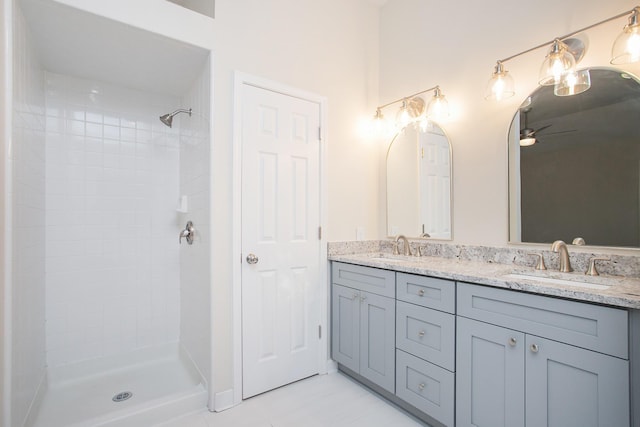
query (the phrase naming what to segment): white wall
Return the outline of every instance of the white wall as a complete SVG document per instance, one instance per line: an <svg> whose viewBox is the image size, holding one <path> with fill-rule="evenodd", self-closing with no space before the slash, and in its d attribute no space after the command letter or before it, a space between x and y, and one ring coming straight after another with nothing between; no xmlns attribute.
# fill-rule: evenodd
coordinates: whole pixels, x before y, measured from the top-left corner
<svg viewBox="0 0 640 427"><path fill-rule="evenodd" d="M189 92L182 99L181 108L193 108L193 115L187 120L184 114L178 116L186 119L181 122L180 131L180 196L187 196L187 213L178 215L179 226L183 228L188 220L192 221L197 232L193 245L189 245L184 241L180 248L180 343L190 356L206 380L210 382L211 368L211 303L210 246L211 242L210 227L210 123L210 65L206 64Z"/></svg>
<svg viewBox="0 0 640 427"><path fill-rule="evenodd" d="M442 126L449 136L453 147L454 241L458 243L503 246L507 244L508 218L507 134L511 120L519 105L536 86L539 68L548 50L541 48L504 64L516 81L516 96L501 104L484 101L484 91L496 61L633 8L637 4L629 0L603 2L598 0L538 1L514 1L492 0L485 2L445 2L433 0L390 0L381 8L380 45L380 101L384 102L439 84L449 100L454 116ZM623 18L588 31L589 49L580 66L608 65L611 45L627 21ZM625 68L638 73L638 66Z"/></svg>
<svg viewBox="0 0 640 427"><path fill-rule="evenodd" d="M177 242L176 210L179 190L179 143L177 126L183 118L176 117L173 130L158 121L158 116L179 107L178 98L127 89L100 82L46 73L47 108L46 211L47 236L46 247L47 366L53 367L88 359L125 353L145 347L178 341L180 306L179 248Z"/></svg>
<svg viewBox="0 0 640 427"><path fill-rule="evenodd" d="M14 7L13 70L13 115L10 163L12 186L8 196L11 204L12 262L12 277L13 289L11 301L12 333L11 392L12 398L11 425L22 425L44 375L45 365L45 150L45 100L43 82L43 71L33 48L26 23L19 8Z"/></svg>
<svg viewBox="0 0 640 427"><path fill-rule="evenodd" d="M328 240L355 240L357 226L363 226L368 238L376 237L379 220L377 212L380 145L363 139L357 131L360 120L371 116L375 110L377 88L378 8L367 0L328 0L320 2L303 2L296 0L274 0L267 2L256 0L217 0L216 5L216 18L214 22L215 88L214 158L212 195L217 204L212 214L212 234L216 239L213 250L214 289L213 304L216 391L231 389L231 266L235 259L231 251L231 183L233 74L236 70L328 97L328 156L326 168L328 176Z"/></svg>

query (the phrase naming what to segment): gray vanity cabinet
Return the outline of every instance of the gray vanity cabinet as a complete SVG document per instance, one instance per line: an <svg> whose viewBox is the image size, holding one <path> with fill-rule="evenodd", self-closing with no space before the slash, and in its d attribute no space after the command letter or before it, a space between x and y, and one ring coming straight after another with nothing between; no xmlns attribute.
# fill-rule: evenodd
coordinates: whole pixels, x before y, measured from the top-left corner
<svg viewBox="0 0 640 427"><path fill-rule="evenodd" d="M391 393L395 391L395 273L391 271L334 262L332 266L332 358L338 363L360 375Z"/></svg>
<svg viewBox="0 0 640 427"><path fill-rule="evenodd" d="M456 426L492 427L497 426L558 427L629 427L629 389L628 324L627 312L623 310L467 284L458 283L458 295L456 403Z"/></svg>
<svg viewBox="0 0 640 427"><path fill-rule="evenodd" d="M525 360L524 353L525 341L523 333L458 316L457 327L457 388L456 392L457 418L457 426L493 427L497 426L512 427L524 427L525 375L524 364Z"/></svg>
<svg viewBox="0 0 640 427"><path fill-rule="evenodd" d="M397 295L396 318L396 361L396 395L438 422L450 427L454 427L455 386L455 282L447 280L398 272L396 276Z"/></svg>

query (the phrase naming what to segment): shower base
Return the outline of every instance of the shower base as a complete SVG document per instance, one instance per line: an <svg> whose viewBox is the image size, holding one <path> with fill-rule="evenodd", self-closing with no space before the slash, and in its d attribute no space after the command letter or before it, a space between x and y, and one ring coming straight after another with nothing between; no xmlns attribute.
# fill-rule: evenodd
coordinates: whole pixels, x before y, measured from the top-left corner
<svg viewBox="0 0 640 427"><path fill-rule="evenodd" d="M50 370L47 379L48 385L44 391L32 422L26 424L33 427L87 427L91 426L128 427L150 426L183 415L206 408L207 394L205 387L190 360L180 353L177 344L158 348L142 350L135 353L80 363Z"/></svg>

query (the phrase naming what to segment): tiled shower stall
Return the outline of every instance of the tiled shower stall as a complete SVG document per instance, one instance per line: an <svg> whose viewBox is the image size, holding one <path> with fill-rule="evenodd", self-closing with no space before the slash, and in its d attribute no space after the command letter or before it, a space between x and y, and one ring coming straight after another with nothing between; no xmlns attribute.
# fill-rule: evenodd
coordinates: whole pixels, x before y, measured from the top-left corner
<svg viewBox="0 0 640 427"><path fill-rule="evenodd" d="M61 73L42 60L42 50L58 48L34 37L28 12L23 14L20 1L13 1L13 84L12 137L8 170L11 181L8 210L12 259L10 314L11 323L10 362L11 425L69 425L73 423L107 422L152 408L166 418L173 410L205 407L211 372L209 243L211 68L208 52L201 52L201 65L181 93L136 88L124 82L109 82L89 76ZM178 235L190 219L197 229L194 245L179 244ZM57 403L81 395L88 410L78 415ZM170 129L157 118L178 108L193 108L193 115L177 115ZM97 378L117 378L120 373L125 383L102 385L99 393L91 392ZM129 390L133 396L126 402L114 402L110 396ZM164 373L162 381L145 369L155 366ZM117 52L108 52L116 68L122 60ZM56 13L65 14L65 7L55 5Z"/></svg>

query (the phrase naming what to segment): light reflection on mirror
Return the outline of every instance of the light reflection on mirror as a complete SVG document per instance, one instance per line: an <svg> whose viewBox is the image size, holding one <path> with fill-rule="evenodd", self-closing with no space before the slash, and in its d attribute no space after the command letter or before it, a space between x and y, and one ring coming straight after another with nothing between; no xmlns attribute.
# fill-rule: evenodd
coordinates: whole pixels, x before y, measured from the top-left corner
<svg viewBox="0 0 640 427"><path fill-rule="evenodd" d="M451 186L452 168L450 143L445 133L437 124L430 122L425 132L418 131L412 126L408 126L393 137L387 153L387 232L389 236L404 235L411 238L421 237L448 240L452 239L451 218Z"/></svg>
<svg viewBox="0 0 640 427"><path fill-rule="evenodd" d="M509 134L509 170L510 242L550 243L560 238L569 244L575 237L582 237L588 245L620 247L640 247L640 125L640 83L636 77L612 68L591 68L591 89L573 96L554 97L553 87L539 87L528 97L514 117ZM520 146L522 134L535 136L535 143L530 146Z"/></svg>

